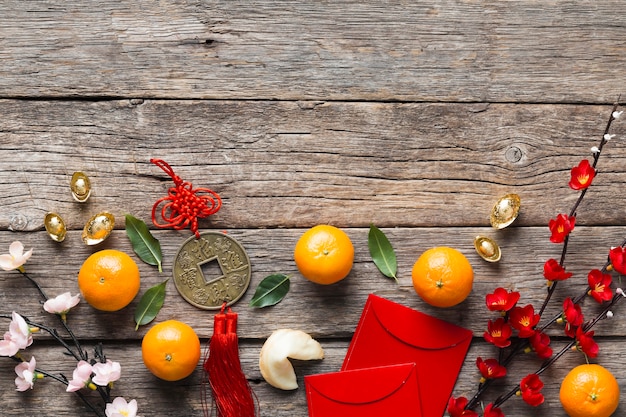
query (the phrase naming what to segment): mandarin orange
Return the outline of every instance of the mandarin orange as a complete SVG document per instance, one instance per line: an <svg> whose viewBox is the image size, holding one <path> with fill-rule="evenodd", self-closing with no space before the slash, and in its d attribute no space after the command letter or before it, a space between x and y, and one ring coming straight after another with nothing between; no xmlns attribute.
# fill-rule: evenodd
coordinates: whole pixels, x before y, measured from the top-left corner
<svg viewBox="0 0 626 417"><path fill-rule="evenodd" d="M147 369L157 377L167 381L178 381L190 375L195 369L201 357L200 341L196 333L188 324L175 320L168 320L155 325L147 332L142 341L142 359Z"/></svg>
<svg viewBox="0 0 626 417"><path fill-rule="evenodd" d="M429 249L420 255L412 270L412 279L414 288L418 295L427 303L437 307L450 307L458 304L465 300L472 290L474 273L471 264L463 254L454 248L442 246Z"/></svg>
<svg viewBox="0 0 626 417"><path fill-rule="evenodd" d="M560 389L560 400L563 407L567 414L571 417L609 417L614 413L619 404L620 390L618 382L611 372L602 366L597 364L582 364L572 369L562 381Z"/></svg>
<svg viewBox="0 0 626 417"><path fill-rule="evenodd" d="M300 272L306 279L319 284L327 285L335 283L345 278L352 269L354 256L354 247L348 235L339 228L329 225L317 225L308 230L301 236L296 244L294 252L294 258L296 265Z"/></svg>
<svg viewBox="0 0 626 417"><path fill-rule="evenodd" d="M94 253L85 260L80 269L78 276L78 286L83 297L90 305L99 310L108 311L117 311L127 306L136 296L140 287L140 274L138 266L128 254L118 250L106 249Z"/></svg>

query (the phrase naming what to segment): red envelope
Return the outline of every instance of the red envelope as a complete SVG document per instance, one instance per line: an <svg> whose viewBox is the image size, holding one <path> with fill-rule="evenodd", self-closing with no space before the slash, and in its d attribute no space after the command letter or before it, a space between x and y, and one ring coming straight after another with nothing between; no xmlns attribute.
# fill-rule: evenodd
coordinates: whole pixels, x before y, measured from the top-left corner
<svg viewBox="0 0 626 417"><path fill-rule="evenodd" d="M304 380L310 417L378 417L386 415L397 417L422 417L420 405L416 365L412 363L314 375L305 376Z"/></svg>
<svg viewBox="0 0 626 417"><path fill-rule="evenodd" d="M416 362L422 413L422 417L442 417L452 392L472 339L472 331L371 294L368 298L343 364L342 371L411 362Z"/></svg>

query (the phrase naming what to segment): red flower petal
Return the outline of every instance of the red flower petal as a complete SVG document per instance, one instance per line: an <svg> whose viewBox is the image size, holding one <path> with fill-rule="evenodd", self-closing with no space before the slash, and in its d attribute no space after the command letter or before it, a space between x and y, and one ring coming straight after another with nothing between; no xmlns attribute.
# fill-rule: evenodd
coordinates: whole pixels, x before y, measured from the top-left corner
<svg viewBox="0 0 626 417"><path fill-rule="evenodd" d="M538 331L531 336L530 341L531 346L536 353L538 357L542 359L546 359L551 357L553 352L552 348L550 346L550 339L548 335L542 332Z"/></svg>
<svg viewBox="0 0 626 417"><path fill-rule="evenodd" d="M592 296L599 304L605 301L611 300L612 296L612 291L610 287L612 280L611 275L603 273L599 270L595 269L590 271L588 275L588 284L590 288L588 294Z"/></svg>
<svg viewBox="0 0 626 417"><path fill-rule="evenodd" d="M576 190L580 190L586 188L590 186L594 177L596 173L595 169L592 167L587 159L583 159L576 167L572 168L571 173L571 178L569 184L570 188Z"/></svg>
<svg viewBox="0 0 626 417"><path fill-rule="evenodd" d="M538 323L540 319L539 315L534 313L534 307L530 304L523 307L516 307L511 310L509 317L509 324L518 331L518 336L521 338L530 338L535 332L534 328Z"/></svg>
<svg viewBox="0 0 626 417"><path fill-rule="evenodd" d="M584 317L580 305L574 303L569 296L564 300L563 307L563 317L566 322L565 331L566 335L574 339L576 332L577 328L583 323Z"/></svg>
<svg viewBox="0 0 626 417"><path fill-rule="evenodd" d="M530 374L523 378L520 384L520 389L523 400L527 403L532 406L538 406L544 402L544 397L541 391L544 385L537 374Z"/></svg>
<svg viewBox="0 0 626 417"><path fill-rule="evenodd" d="M574 228L575 224L575 216L568 216L564 214L559 214L556 218L549 221L549 227L551 234L550 241L554 243L562 243L564 240Z"/></svg>
<svg viewBox="0 0 626 417"><path fill-rule="evenodd" d="M478 417L478 415L475 411L466 409L465 408L468 403L467 398L463 397L456 398L451 397L448 403L447 411L451 417Z"/></svg>
<svg viewBox="0 0 626 417"><path fill-rule="evenodd" d="M569 272L566 272L564 268L560 265L558 261L554 259L549 259L544 265L544 276L547 280L552 281L558 281L565 280L571 277L573 274Z"/></svg>
<svg viewBox="0 0 626 417"><path fill-rule="evenodd" d="M510 346L511 343L510 338L512 334L512 330L510 325L501 317L494 322L490 320L488 322L488 330L484 334L484 339L488 342L493 344L498 347L502 348Z"/></svg>
<svg viewBox="0 0 626 417"><path fill-rule="evenodd" d="M482 357L477 357L476 364L483 378L488 379L495 379L505 377L507 372L506 367L500 365L496 359L488 359L483 361Z"/></svg>
<svg viewBox="0 0 626 417"><path fill-rule="evenodd" d="M609 256L613 269L620 274L626 275L626 252L623 247L619 246L611 249L609 253Z"/></svg>
<svg viewBox="0 0 626 417"><path fill-rule="evenodd" d="M513 291L509 292L505 289L499 287L494 290L494 293L486 295L486 302L487 308L491 311L508 311L515 306L520 297L520 293Z"/></svg>
<svg viewBox="0 0 626 417"><path fill-rule="evenodd" d="M596 358L599 352L599 347L593 338L594 331L584 332L582 327L579 327L576 332L577 344L577 348L581 351L587 356L591 358Z"/></svg>
<svg viewBox="0 0 626 417"><path fill-rule="evenodd" d="M483 417L505 417L504 413L502 412L500 408L494 407L492 403L490 403L485 407Z"/></svg>

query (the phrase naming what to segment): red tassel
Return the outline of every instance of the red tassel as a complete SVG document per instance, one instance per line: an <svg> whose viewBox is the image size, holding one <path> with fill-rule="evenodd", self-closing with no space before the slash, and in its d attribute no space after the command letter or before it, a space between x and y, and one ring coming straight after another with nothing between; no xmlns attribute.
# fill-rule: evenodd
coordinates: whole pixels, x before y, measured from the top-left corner
<svg viewBox="0 0 626 417"><path fill-rule="evenodd" d="M214 316L214 332L209 344L209 351L203 365L208 377L213 396L213 401L217 409L217 417L256 417L258 413L253 396L253 392L241 368L237 332L237 315L229 307L226 313L226 303L223 303L220 313Z"/></svg>

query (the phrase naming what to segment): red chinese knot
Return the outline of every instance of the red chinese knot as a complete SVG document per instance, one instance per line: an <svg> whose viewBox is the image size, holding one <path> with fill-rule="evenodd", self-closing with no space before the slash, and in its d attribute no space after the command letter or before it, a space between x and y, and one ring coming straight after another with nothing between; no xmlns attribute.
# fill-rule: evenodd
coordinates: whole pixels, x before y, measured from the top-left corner
<svg viewBox="0 0 626 417"><path fill-rule="evenodd" d="M169 175L173 179L175 186L168 189L168 195L157 200L152 209L152 220L155 226L159 228L172 228L176 230L181 230L188 226L198 239L199 238L198 225L198 219L207 217L217 212L221 207L222 202L220 196L215 192L207 188L193 188L192 184L181 179L165 161L158 159L151 159L150 162L156 165ZM156 216L157 210L162 203L164 203L160 210L160 217L166 223L158 223Z"/></svg>

